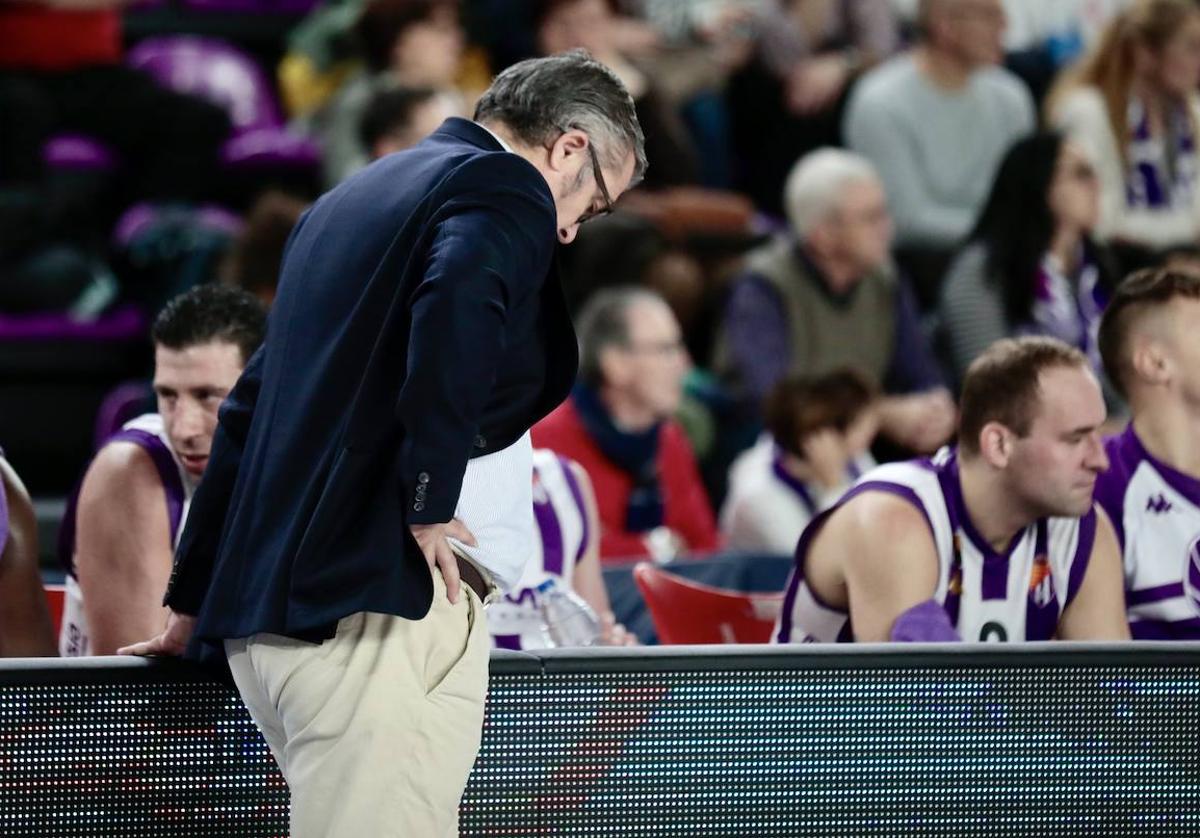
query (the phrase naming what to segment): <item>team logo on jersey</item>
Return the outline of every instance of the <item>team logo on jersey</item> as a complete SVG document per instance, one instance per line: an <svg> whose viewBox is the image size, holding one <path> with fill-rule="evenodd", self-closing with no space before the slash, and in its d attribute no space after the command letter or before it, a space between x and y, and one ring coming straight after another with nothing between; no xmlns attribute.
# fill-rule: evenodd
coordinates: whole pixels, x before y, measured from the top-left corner
<svg viewBox="0 0 1200 838"><path fill-rule="evenodd" d="M1174 508L1172 503L1168 500L1164 494L1160 493L1150 497L1147 502L1146 511L1159 515L1169 512Z"/></svg>
<svg viewBox="0 0 1200 838"><path fill-rule="evenodd" d="M1187 554L1183 576L1185 593L1195 609L1200 613L1200 536L1191 542Z"/></svg>
<svg viewBox="0 0 1200 838"><path fill-rule="evenodd" d="M1039 607L1045 607L1054 600L1055 593L1052 575L1048 558L1044 553L1035 557L1031 571L1029 589L1031 593L1033 602Z"/></svg>

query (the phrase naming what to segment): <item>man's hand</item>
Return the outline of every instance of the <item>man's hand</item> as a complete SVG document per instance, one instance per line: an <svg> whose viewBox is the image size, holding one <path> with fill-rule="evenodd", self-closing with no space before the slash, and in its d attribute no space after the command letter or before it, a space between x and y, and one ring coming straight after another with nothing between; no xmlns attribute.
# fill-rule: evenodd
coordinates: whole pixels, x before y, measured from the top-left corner
<svg viewBox="0 0 1200 838"><path fill-rule="evenodd" d="M601 624L601 630L597 645L606 646L639 646L638 638L620 623L616 622L614 614L609 610L599 615Z"/></svg>
<svg viewBox="0 0 1200 838"><path fill-rule="evenodd" d="M442 576L446 584L449 602L456 604L460 595L461 585L457 561L447 538L452 537L470 546L477 546L475 538L462 522L456 518L446 523L422 525L411 525L410 530L432 572L435 567L440 568Z"/></svg>
<svg viewBox="0 0 1200 838"><path fill-rule="evenodd" d="M919 454L931 453L948 440L954 432L957 421L957 410L949 393L943 387L922 393L885 398L881 411L881 429L889 438Z"/></svg>
<svg viewBox="0 0 1200 838"><path fill-rule="evenodd" d="M166 627L163 632L151 639L117 649L118 655L159 656L179 656L183 654L193 633L196 621L196 617L179 613L172 610L168 612Z"/></svg>
<svg viewBox="0 0 1200 838"><path fill-rule="evenodd" d="M786 97L787 105L792 112L799 115L809 115L823 111L833 105L845 89L850 79L850 66L842 55L828 55L802 61L793 70L787 82Z"/></svg>

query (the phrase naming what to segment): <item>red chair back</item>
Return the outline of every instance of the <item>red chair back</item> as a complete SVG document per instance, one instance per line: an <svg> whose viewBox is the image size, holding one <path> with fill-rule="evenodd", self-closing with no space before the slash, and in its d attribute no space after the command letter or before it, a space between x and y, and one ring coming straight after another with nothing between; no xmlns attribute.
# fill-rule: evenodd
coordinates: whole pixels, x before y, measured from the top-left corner
<svg viewBox="0 0 1200 838"><path fill-rule="evenodd" d="M715 587L691 581L646 562L640 562L634 567L633 576L647 605L660 642L665 645L701 644L768 643L782 606L783 594L744 593Z"/></svg>
<svg viewBox="0 0 1200 838"><path fill-rule="evenodd" d="M54 635L57 639L61 627L65 603L65 586L61 584L45 584L44 589L48 607L54 630Z"/></svg>

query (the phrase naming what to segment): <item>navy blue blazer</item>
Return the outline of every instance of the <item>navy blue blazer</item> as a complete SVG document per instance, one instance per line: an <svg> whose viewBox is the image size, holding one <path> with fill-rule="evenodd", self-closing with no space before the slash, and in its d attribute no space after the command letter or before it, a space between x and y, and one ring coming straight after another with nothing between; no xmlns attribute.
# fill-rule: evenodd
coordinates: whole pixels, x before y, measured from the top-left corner
<svg viewBox="0 0 1200 838"><path fill-rule="evenodd" d="M268 632L313 639L330 636L339 618L362 610L420 619L432 602L432 579L408 526L452 519L468 459L505 448L566 397L576 374L578 350L555 267L556 206L545 179L527 160L504 150L485 129L467 120L451 119L421 144L379 160L323 196L301 217L288 242L266 338L222 408L206 472L191 506L165 602L175 610L198 615L196 637L213 640Z"/></svg>

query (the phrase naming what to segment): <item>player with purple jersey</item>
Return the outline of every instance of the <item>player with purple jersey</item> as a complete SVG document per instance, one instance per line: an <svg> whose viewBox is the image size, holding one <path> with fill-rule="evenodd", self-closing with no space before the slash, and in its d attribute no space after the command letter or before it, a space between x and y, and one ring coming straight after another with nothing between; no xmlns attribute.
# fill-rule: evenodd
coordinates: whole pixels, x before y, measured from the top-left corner
<svg viewBox="0 0 1200 838"><path fill-rule="evenodd" d="M1125 431L1105 441L1111 467L1098 480L1096 496L1112 520L1123 554L1127 605L1131 631L1136 639L1200 639L1200 279L1192 274L1166 270L1146 270L1130 276L1117 289L1100 325L1099 342L1105 367L1113 383L1127 399L1133 416Z"/></svg>
<svg viewBox="0 0 1200 838"><path fill-rule="evenodd" d="M244 292L220 286L200 286L172 300L155 321L152 332L155 345L154 389L159 411L131 421L97 452L68 508L60 538L60 552L68 568L67 596L59 644L63 656L114 654L119 647L162 630L167 614L162 602L172 567L174 548L192 492L204 472L219 407L265 334L265 311L261 303Z"/></svg>
<svg viewBox="0 0 1200 838"><path fill-rule="evenodd" d="M547 643L543 635L540 586L550 578L561 588L574 590L601 619L602 632L599 642L606 645L627 645L635 640L613 618L600 569L599 552L599 522L591 484L585 471L575 462L546 449L536 449L533 453L533 511L538 537L536 554L527 562L518 584L488 609L488 624L494 647L517 650L545 648Z"/></svg>
<svg viewBox="0 0 1200 838"><path fill-rule="evenodd" d="M958 450L944 449L931 460L884 465L867 473L836 506L815 518L802 535L775 638L778 642L887 641L1009 641L1063 639L1126 639L1119 556L1111 524L1092 504L1094 481L1107 464L1098 431L1106 415L1100 388L1083 353L1051 338L1029 337L997 342L972 364L964 380Z"/></svg>

